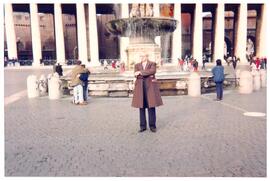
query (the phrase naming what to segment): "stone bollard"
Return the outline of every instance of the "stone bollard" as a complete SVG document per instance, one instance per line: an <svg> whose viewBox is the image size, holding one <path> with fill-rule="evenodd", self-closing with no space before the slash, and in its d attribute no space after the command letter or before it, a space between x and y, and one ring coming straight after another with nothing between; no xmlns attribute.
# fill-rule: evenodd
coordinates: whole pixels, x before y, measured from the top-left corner
<svg viewBox="0 0 270 181"><path fill-rule="evenodd" d="M261 69L260 72L261 88L262 87L266 87L267 79L265 78L267 78L266 74L266 70L265 69Z"/></svg>
<svg viewBox="0 0 270 181"><path fill-rule="evenodd" d="M241 69L237 69L235 73L236 79L236 85L239 85L239 81L240 77Z"/></svg>
<svg viewBox="0 0 270 181"><path fill-rule="evenodd" d="M20 63L19 62L15 62L14 66L16 67L20 67Z"/></svg>
<svg viewBox="0 0 270 181"><path fill-rule="evenodd" d="M40 95L43 96L47 94L48 90L48 83L46 78L44 74L42 74L39 80L39 87Z"/></svg>
<svg viewBox="0 0 270 181"><path fill-rule="evenodd" d="M261 85L260 84L261 82L260 77L260 73L258 71L254 71L253 74L253 90L257 91L260 90Z"/></svg>
<svg viewBox="0 0 270 181"><path fill-rule="evenodd" d="M61 95L61 81L60 81L58 73L54 73L48 81L48 85L49 99L60 99Z"/></svg>
<svg viewBox="0 0 270 181"><path fill-rule="evenodd" d="M13 65L13 63L12 62L8 62L7 67L12 67Z"/></svg>
<svg viewBox="0 0 270 181"><path fill-rule="evenodd" d="M201 82L200 75L196 72L194 72L190 74L188 84L188 95L194 97L200 96L201 94Z"/></svg>
<svg viewBox="0 0 270 181"><path fill-rule="evenodd" d="M39 87L38 83L39 85L38 81L37 76L33 75L29 75L27 78L27 88L28 98L32 98L39 97L39 89L37 88Z"/></svg>
<svg viewBox="0 0 270 181"><path fill-rule="evenodd" d="M247 71L241 71L240 75L239 88L239 93L244 94L248 94L252 93L253 89L253 78L251 72Z"/></svg>

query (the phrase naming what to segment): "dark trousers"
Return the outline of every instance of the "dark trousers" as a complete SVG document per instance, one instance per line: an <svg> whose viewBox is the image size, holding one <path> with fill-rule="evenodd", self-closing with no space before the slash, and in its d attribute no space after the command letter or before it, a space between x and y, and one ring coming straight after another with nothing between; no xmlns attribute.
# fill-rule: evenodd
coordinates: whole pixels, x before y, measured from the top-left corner
<svg viewBox="0 0 270 181"><path fill-rule="evenodd" d="M87 101L88 95L87 96L88 92L88 85L86 84L84 85L83 86L83 97L84 101Z"/></svg>
<svg viewBox="0 0 270 181"><path fill-rule="evenodd" d="M156 128L156 114L155 107L151 108L147 108L148 109L148 113L149 127L152 128ZM140 127L143 129L147 127L146 118L146 112L145 110L146 108L140 108Z"/></svg>
<svg viewBox="0 0 270 181"><path fill-rule="evenodd" d="M145 110L146 108L148 109L148 113L149 127L152 128L156 128L156 114L155 107L149 108L147 96L147 93L145 80L143 80L143 108L140 108L140 127L143 129L147 127L146 124L147 126L146 119L146 114Z"/></svg>
<svg viewBox="0 0 270 181"><path fill-rule="evenodd" d="M216 89L217 95L217 99L223 99L223 82L216 82Z"/></svg>

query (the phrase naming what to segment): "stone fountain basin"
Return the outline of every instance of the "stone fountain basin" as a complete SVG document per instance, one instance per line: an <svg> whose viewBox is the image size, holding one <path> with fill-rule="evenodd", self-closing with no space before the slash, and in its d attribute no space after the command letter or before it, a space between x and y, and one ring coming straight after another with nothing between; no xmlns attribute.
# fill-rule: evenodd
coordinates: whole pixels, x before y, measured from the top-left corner
<svg viewBox="0 0 270 181"><path fill-rule="evenodd" d="M164 35L168 33L172 33L176 28L177 24L177 20L170 18L160 18L148 17L145 17L141 18L125 18L113 20L106 23L107 30L111 33L115 35L117 35L125 37L142 37L151 35L152 37L157 36Z"/></svg>

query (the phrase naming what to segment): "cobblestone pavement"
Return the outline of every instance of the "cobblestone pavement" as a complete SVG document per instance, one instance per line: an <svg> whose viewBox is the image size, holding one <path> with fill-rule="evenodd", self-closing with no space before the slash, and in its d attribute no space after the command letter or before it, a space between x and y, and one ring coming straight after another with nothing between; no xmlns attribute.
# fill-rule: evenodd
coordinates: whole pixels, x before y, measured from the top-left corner
<svg viewBox="0 0 270 181"><path fill-rule="evenodd" d="M5 176L12 176L183 176L200 177L209 176L266 177L266 117L248 117L243 115L244 111L261 112L266 113L266 88L248 95L240 95L234 90L226 91L222 102L214 102L215 94L209 94L196 98L186 96L170 97L163 97L164 106L157 108L157 132L153 133L148 130L143 133L137 133L139 127L138 110L130 107L131 98L91 98L89 104L85 106L75 106L70 103L71 97L53 101L46 97L34 99L23 98L5 106Z"/></svg>

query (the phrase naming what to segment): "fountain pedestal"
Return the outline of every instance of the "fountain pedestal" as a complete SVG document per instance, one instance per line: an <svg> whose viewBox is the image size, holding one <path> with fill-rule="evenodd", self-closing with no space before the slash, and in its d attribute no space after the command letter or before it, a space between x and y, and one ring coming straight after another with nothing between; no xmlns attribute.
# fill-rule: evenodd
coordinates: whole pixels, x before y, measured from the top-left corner
<svg viewBox="0 0 270 181"><path fill-rule="evenodd" d="M140 62L140 55L144 54L142 53L147 53L150 61L156 62L157 66L159 67L161 63L161 49L157 44L153 43L149 44L130 44L127 48L127 58L128 56L127 66L128 70L133 70L135 64Z"/></svg>

